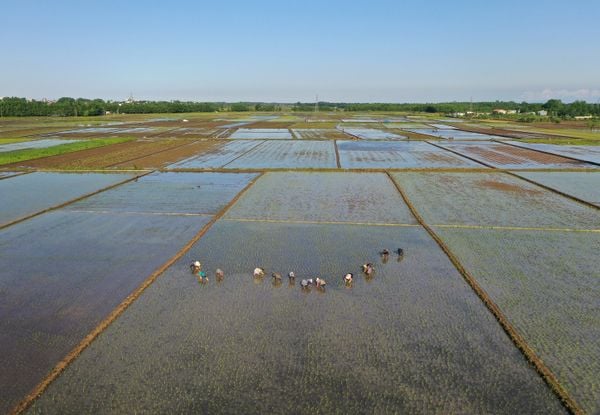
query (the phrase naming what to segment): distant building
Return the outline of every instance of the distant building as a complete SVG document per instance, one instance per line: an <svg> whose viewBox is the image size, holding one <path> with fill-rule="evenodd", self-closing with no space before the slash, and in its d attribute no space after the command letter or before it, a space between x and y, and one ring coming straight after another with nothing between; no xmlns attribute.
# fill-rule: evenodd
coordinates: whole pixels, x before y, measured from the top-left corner
<svg viewBox="0 0 600 415"><path fill-rule="evenodd" d="M508 110L507 109L506 114L517 114L517 110Z"/></svg>
<svg viewBox="0 0 600 415"><path fill-rule="evenodd" d="M591 115L588 115L584 116L575 116L574 119L577 120L584 120L591 119L594 117Z"/></svg>
<svg viewBox="0 0 600 415"><path fill-rule="evenodd" d="M507 114L507 110L501 109L495 109L491 112L493 112L493 114L500 114L502 115Z"/></svg>
<svg viewBox="0 0 600 415"><path fill-rule="evenodd" d="M537 115L542 116L547 116L548 114L549 113L545 110L541 110L537 112Z"/></svg>

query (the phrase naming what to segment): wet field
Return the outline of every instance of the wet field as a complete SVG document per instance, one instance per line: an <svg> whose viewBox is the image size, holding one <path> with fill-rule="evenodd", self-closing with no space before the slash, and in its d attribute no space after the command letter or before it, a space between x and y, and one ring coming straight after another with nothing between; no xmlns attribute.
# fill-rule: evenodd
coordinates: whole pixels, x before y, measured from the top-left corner
<svg viewBox="0 0 600 415"><path fill-rule="evenodd" d="M300 117L252 116L189 118L178 116L133 123L64 128L66 136L89 138L126 131L141 135L158 134L155 152L120 157L118 162L135 170L126 173L32 172L7 167L0 177L0 306L0 350L5 360L0 376L0 413L8 412L46 379L49 387L22 407L33 413L567 413L558 395L574 400L584 413L598 413L600 398L598 357L600 340L598 260L600 223L597 165L583 149L526 148L477 138L450 120L369 115L322 120L312 124ZM465 273L471 276L566 392L554 391L507 332ZM150 173L134 168L141 158L158 157L174 147L181 151L168 167ZM441 139L404 139L402 127L430 125ZM203 283L190 273L189 264L199 259L210 280ZM301 288L302 279L325 278L327 286ZM359 266L374 263L374 275L364 275ZM264 266L267 275L254 279L252 270ZM341 279L348 272L355 274L349 285ZM66 369L48 376L63 361ZM215 269L224 269L225 278L216 278ZM13 225L7 223L38 214Z"/></svg>

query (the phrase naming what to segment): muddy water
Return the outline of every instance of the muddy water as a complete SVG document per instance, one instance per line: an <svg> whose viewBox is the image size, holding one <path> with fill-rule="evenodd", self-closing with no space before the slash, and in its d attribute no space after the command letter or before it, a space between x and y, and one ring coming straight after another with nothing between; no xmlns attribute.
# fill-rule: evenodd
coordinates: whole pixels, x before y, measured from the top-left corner
<svg viewBox="0 0 600 415"><path fill-rule="evenodd" d="M129 174L112 174L90 173L81 174L69 173L48 173L36 172L0 181L0 224L10 222L17 219L60 204L89 193L125 180L134 176Z"/></svg>
<svg viewBox="0 0 600 415"><path fill-rule="evenodd" d="M171 268L57 379L34 405L30 413L110 412L200 413L562 413L561 405L517 350L425 231L419 228L395 228L342 225L289 225L224 221L216 224L185 258ZM329 282L324 292L313 289L303 292L296 283L273 284L269 278L254 280L250 271L259 264L269 273L295 271L299 278L322 276ZM211 275L216 266L225 269L225 281L201 285L189 274L188 262L198 257ZM406 255L400 263L393 255L385 265L378 257L377 249L403 247ZM365 261L376 262L375 276L368 281L357 268ZM344 286L340 277L349 270L357 275L351 289Z"/></svg>

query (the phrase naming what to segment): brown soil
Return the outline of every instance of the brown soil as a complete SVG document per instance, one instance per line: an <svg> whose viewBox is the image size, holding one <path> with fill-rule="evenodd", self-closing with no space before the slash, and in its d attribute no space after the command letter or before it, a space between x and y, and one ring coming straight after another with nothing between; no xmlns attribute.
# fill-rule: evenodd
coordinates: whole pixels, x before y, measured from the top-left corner
<svg viewBox="0 0 600 415"><path fill-rule="evenodd" d="M71 169L102 168L126 164L130 160L140 159L161 152L165 152L165 159L168 159L167 150L174 150L178 148L183 148L190 145L190 141L182 140L163 140L159 141L143 140L138 140L74 152L16 163L4 167L14 167L21 166L39 168L66 168Z"/></svg>
<svg viewBox="0 0 600 415"><path fill-rule="evenodd" d="M475 183L475 185L481 188L484 188L496 190L504 192L511 192L515 193L532 195L544 193L540 190L528 189L518 185L514 184L497 181L491 180L487 180L480 180Z"/></svg>
<svg viewBox="0 0 600 415"><path fill-rule="evenodd" d="M161 168L167 165L195 155L203 153L219 145L223 145L223 143L215 140L201 140L179 147L171 149L126 162L113 166L117 168L130 168L134 167L143 168Z"/></svg>

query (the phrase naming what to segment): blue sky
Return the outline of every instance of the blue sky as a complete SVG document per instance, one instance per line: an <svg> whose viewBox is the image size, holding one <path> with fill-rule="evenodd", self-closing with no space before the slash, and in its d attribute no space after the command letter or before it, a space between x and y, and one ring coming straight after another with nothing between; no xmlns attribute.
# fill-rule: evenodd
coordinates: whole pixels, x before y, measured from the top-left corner
<svg viewBox="0 0 600 415"><path fill-rule="evenodd" d="M569 101L580 98L595 103L600 97L600 0L549 1L377 1L353 3L345 1L169 1L44 1L20 0L0 3L0 96L23 96L35 98L67 96L112 99L124 99L131 93L139 99L174 99L208 101L313 101L318 93L320 100L356 102L424 102L462 100L511 100L544 101L553 97Z"/></svg>

